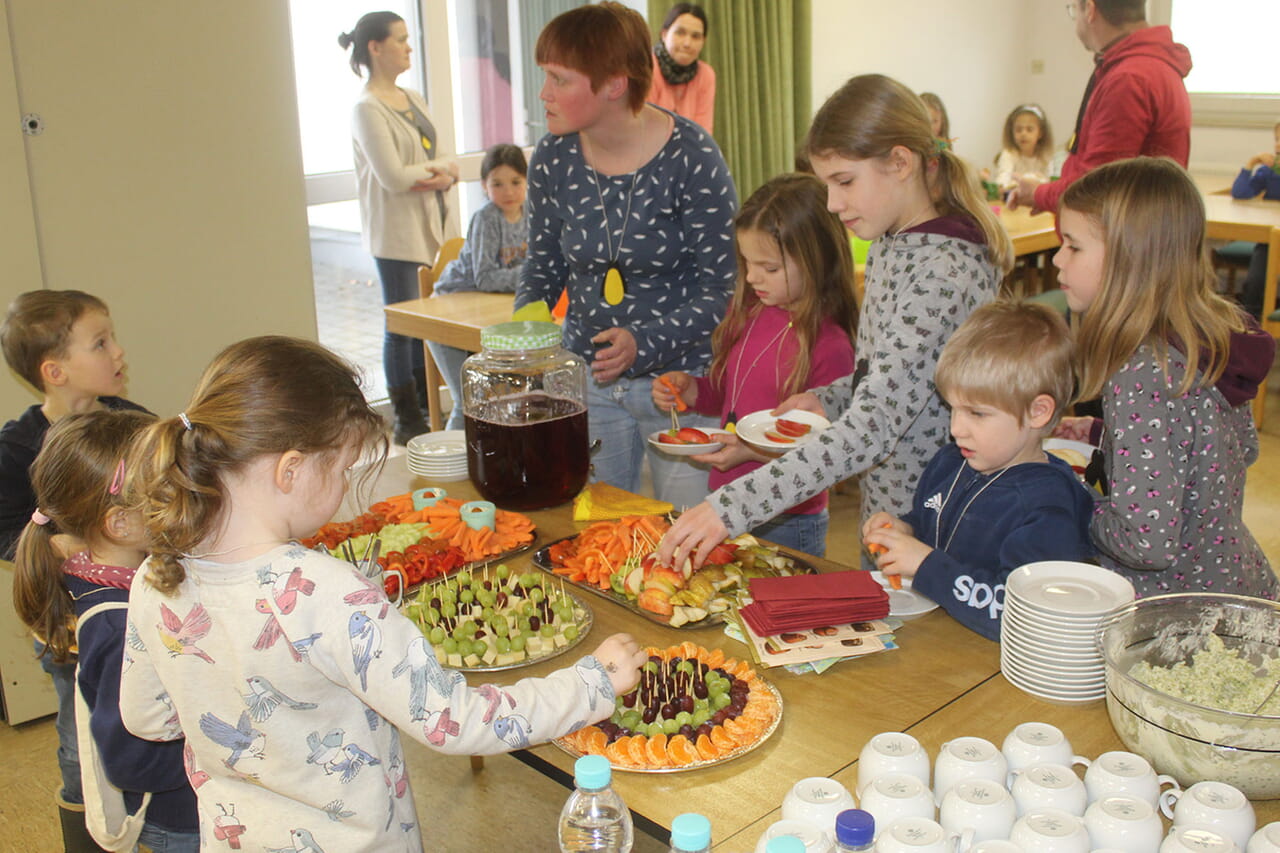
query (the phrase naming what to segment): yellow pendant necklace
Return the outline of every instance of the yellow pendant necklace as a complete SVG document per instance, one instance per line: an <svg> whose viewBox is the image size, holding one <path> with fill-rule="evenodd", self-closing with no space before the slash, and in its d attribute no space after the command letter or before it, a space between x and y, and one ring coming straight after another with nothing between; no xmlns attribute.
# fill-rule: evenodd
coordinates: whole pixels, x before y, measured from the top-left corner
<svg viewBox="0 0 1280 853"><path fill-rule="evenodd" d="M620 234L619 243L616 252L612 246L611 229L597 171L591 166L592 179L598 194L605 227L606 246L609 257L609 262L602 284L602 298L608 305L615 306L621 303L626 291L626 282L618 261L625 238L632 203L639 174L638 170L634 173Z"/></svg>

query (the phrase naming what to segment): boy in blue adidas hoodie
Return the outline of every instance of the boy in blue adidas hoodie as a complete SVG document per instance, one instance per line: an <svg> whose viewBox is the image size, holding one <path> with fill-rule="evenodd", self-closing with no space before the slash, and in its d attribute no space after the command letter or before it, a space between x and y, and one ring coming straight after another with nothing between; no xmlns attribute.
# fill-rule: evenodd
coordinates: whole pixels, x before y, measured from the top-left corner
<svg viewBox="0 0 1280 853"><path fill-rule="evenodd" d="M935 371L935 385L951 410L950 429L954 442L943 447L928 464L917 487L911 511L900 519L878 511L863 524L862 540L878 552L877 566L886 574L911 578L913 589L935 601L961 623L991 640L999 640L1006 577L1019 566L1041 560L1083 560L1092 554L1088 531L1094 500L1066 462L1046 453L1041 446L1073 396L1073 345L1064 318L1044 305L998 301L976 310L945 345Z"/></svg>

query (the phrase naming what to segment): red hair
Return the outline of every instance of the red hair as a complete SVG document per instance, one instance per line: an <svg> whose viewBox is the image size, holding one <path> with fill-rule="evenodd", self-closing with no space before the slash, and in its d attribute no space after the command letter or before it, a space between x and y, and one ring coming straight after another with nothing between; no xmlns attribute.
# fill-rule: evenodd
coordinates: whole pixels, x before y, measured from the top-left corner
<svg viewBox="0 0 1280 853"><path fill-rule="evenodd" d="M547 24L538 37L535 49L536 64L554 63L579 72L589 77L593 93L597 92L609 78L621 76L628 79L628 105L633 113L638 113L645 103L652 79L652 63L649 31L644 19L635 11L617 2L607 0L598 4L581 6L559 15Z"/></svg>

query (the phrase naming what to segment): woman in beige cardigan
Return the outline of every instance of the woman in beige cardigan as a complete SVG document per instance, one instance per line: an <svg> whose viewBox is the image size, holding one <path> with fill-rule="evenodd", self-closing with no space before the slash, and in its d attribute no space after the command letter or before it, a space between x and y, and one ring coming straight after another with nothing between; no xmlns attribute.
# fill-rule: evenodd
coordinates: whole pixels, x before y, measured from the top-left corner
<svg viewBox="0 0 1280 853"><path fill-rule="evenodd" d="M360 18L352 32L339 35L339 45L351 49L350 66L359 77L363 66L369 77L354 110L352 126L355 170L365 244L375 259L386 305L418 296L417 266L432 263L445 236L457 236L456 215L450 215L445 194L458 180L457 162L440 155L442 146L421 94L396 86L396 78L410 67L409 35L404 19L392 12L371 12ZM388 332L384 334L383 356L388 390L395 416L394 441L401 443L428 430L422 414L426 393L422 349L415 340Z"/></svg>

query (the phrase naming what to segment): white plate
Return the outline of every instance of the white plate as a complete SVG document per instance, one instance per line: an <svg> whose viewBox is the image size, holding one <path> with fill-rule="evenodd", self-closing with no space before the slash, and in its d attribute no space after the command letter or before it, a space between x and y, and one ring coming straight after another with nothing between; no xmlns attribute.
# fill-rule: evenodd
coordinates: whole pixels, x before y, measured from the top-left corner
<svg viewBox="0 0 1280 853"><path fill-rule="evenodd" d="M907 617L921 615L938 608L938 604L925 596L915 593L911 588L912 582L910 578L902 578L903 590L894 590L881 571L872 571L871 574L878 584L888 592L890 607L889 615L896 617Z"/></svg>
<svg viewBox="0 0 1280 853"><path fill-rule="evenodd" d="M1060 649L1026 636L1014 626L1010 625L1003 629L1001 641L1013 644L1019 651L1036 656L1059 665L1075 666L1081 664L1100 663L1101 659L1098 650Z"/></svg>
<svg viewBox="0 0 1280 853"><path fill-rule="evenodd" d="M465 439L465 430L444 430L437 432L427 433L414 437L407 442L406 449L409 453L419 455L436 455L460 452L465 453L466 448Z"/></svg>
<svg viewBox="0 0 1280 853"><path fill-rule="evenodd" d="M1042 441L1042 447L1045 451L1060 450L1069 450L1080 454L1085 459L1085 468L1092 460L1094 451L1098 448L1090 444L1083 442L1065 439L1053 438L1047 438ZM1079 475L1083 477L1083 469L1076 465L1072 465L1073 470Z"/></svg>
<svg viewBox="0 0 1280 853"><path fill-rule="evenodd" d="M752 447L762 452L774 454L787 451L810 442L822 431L830 427L830 421L820 415L802 410L791 410L780 416L771 415L771 410L761 410L747 415L738 420L735 428L736 434ZM788 442L777 442L766 437L765 432L773 429L778 419L794 421L810 425L812 429L807 433Z"/></svg>
<svg viewBox="0 0 1280 853"><path fill-rule="evenodd" d="M1006 591L1012 589L1014 594L1030 606L1049 613L1059 613L1077 616L1101 616L1118 606L1132 602L1136 594L1131 583L1119 575L1104 568L1088 564L1063 561L1043 561L1019 567L1011 573L1006 582Z"/></svg>
<svg viewBox="0 0 1280 853"><path fill-rule="evenodd" d="M1044 689L1024 684L1007 673L1001 673L1012 684L1027 693L1045 701L1060 704L1078 705L1087 704L1103 699L1105 695L1105 688L1100 691L1092 691L1080 694L1068 693Z"/></svg>
<svg viewBox="0 0 1280 853"><path fill-rule="evenodd" d="M720 441L713 441L703 444L673 444L661 442L658 437L668 430L661 430L651 433L648 437L649 444L655 449L666 454L674 456L690 456L716 452L724 446ZM700 430L711 437L727 434L724 430Z"/></svg>
<svg viewBox="0 0 1280 853"><path fill-rule="evenodd" d="M1056 646L1060 644L1067 647L1074 647L1092 650L1096 646L1097 624L1092 622L1076 627L1067 626L1050 618L1040 618L1022 611L1006 608L1004 615L1005 620L1043 641L1047 641Z"/></svg>
<svg viewBox="0 0 1280 853"><path fill-rule="evenodd" d="M1093 693L1105 689L1105 676L1083 676L1079 678L1072 678L1043 673L1020 663L1015 659L1002 656L1001 661L1002 670L1008 675L1017 678L1020 682L1033 685L1043 689L1066 693Z"/></svg>

